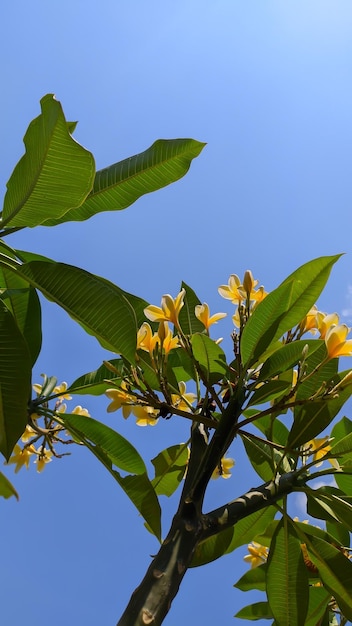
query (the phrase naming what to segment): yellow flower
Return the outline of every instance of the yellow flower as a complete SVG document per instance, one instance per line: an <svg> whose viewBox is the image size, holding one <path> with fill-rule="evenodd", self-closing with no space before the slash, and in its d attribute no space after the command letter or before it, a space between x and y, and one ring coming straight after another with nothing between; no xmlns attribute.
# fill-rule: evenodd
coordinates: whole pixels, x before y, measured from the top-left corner
<svg viewBox="0 0 352 626"><path fill-rule="evenodd" d="M314 305L309 311L305 317L301 322L299 325L301 333L305 333L305 332L309 331L313 334L317 333L318 323L318 317L317 319L318 311L316 305Z"/></svg>
<svg viewBox="0 0 352 626"><path fill-rule="evenodd" d="M219 320L224 318L228 314L224 313L218 313L211 316L210 315L209 307L207 303L203 303L203 304L195 306L195 313L196 317L200 320L206 329L207 331L211 325L215 323Z"/></svg>
<svg viewBox="0 0 352 626"><path fill-rule="evenodd" d="M31 456L36 453L36 451L33 445L25 447L23 450L17 443L14 448L13 453L8 462L8 464L16 464L15 473L16 473L25 465L28 469Z"/></svg>
<svg viewBox="0 0 352 626"><path fill-rule="evenodd" d="M255 305L259 304L268 294L269 293L265 291L263 286L260 286L257 290L253 290L250 295L250 300L255 301Z"/></svg>
<svg viewBox="0 0 352 626"><path fill-rule="evenodd" d="M327 331L333 326L337 325L339 321L339 317L337 313L333 313L327 315L319 311L316 316L317 323L317 327L320 333L320 338L325 339Z"/></svg>
<svg viewBox="0 0 352 626"><path fill-rule="evenodd" d="M325 339L326 348L328 353L328 359L344 356L352 356L352 340L345 340L350 330L344 323L340 325L333 325L328 328L326 332Z"/></svg>
<svg viewBox="0 0 352 626"><path fill-rule="evenodd" d="M229 277L228 285L221 285L218 289L219 294L224 298L231 300L233 304L239 304L243 299L243 293L240 289L242 285L240 280L237 275L234 274Z"/></svg>
<svg viewBox="0 0 352 626"><path fill-rule="evenodd" d="M267 561L269 551L267 547L253 541L248 546L248 550L249 554L244 557L245 561L251 564L251 568L257 567L261 565Z"/></svg>
<svg viewBox="0 0 352 626"><path fill-rule="evenodd" d="M107 406L107 412L113 412L119 410L121 407L122 409L123 416L126 420L130 414L132 409L132 405L135 401L134 397L128 393L126 384L123 380L119 389L115 388L109 389L106 390L105 395L113 401Z"/></svg>
<svg viewBox="0 0 352 626"><path fill-rule="evenodd" d="M156 345L161 342L158 334L154 334L150 326L147 322L144 322L138 331L137 336L137 349L141 349L148 352L152 355Z"/></svg>
<svg viewBox="0 0 352 626"><path fill-rule="evenodd" d="M37 472L41 472L44 468L46 464L52 461L52 457L53 455L51 451L46 449L47 448L43 448L38 454L38 458L33 462L38 465L37 466Z"/></svg>
<svg viewBox="0 0 352 626"><path fill-rule="evenodd" d="M180 393L178 394L171 394L172 404L177 408L184 411L189 412L190 410L190 405L195 401L197 397L194 393L190 392L186 393L186 385L183 381L179 381L178 385Z"/></svg>
<svg viewBox="0 0 352 626"><path fill-rule="evenodd" d="M65 393L66 390L68 385L67 384L65 381L60 384L60 385L55 387L53 391L54 394L63 394L59 396L61 400L71 400L72 398L70 395Z"/></svg>
<svg viewBox="0 0 352 626"><path fill-rule="evenodd" d="M143 427L148 425L152 426L156 425L158 421L157 416L159 412L151 407L147 406L140 405L136 405L132 410L133 413L137 419L136 424Z"/></svg>
<svg viewBox="0 0 352 626"><path fill-rule="evenodd" d="M27 425L25 430L22 436L21 437L21 441L25 443L27 442L33 437L37 434L36 432L31 426Z"/></svg>
<svg viewBox="0 0 352 626"><path fill-rule="evenodd" d="M179 347L180 344L177 336L173 336L171 329L169 327L168 322L160 322L159 324L158 333L157 333L162 345L162 347L166 355L173 349Z"/></svg>
<svg viewBox="0 0 352 626"><path fill-rule="evenodd" d="M212 475L212 479L216 479L220 477L227 479L231 477L231 473L230 470L234 467L235 463L236 462L232 459L223 457L219 465L214 471Z"/></svg>
<svg viewBox="0 0 352 626"><path fill-rule="evenodd" d="M243 289L248 297L250 298L252 292L258 283L258 280L254 280L253 277L252 273L250 270L246 270L244 276L243 282L242 285Z"/></svg>
<svg viewBox="0 0 352 626"><path fill-rule="evenodd" d="M72 410L72 414L75 414L88 417L91 417L87 409L86 408L82 408L82 406L78 405Z"/></svg>
<svg viewBox="0 0 352 626"><path fill-rule="evenodd" d="M183 302L186 292L183 288L174 300L171 295L167 294L163 295L161 302L161 308L153 305L150 305L144 309L145 316L151 321L156 322L170 322L177 326L178 326L178 318L180 311L184 304Z"/></svg>
<svg viewBox="0 0 352 626"><path fill-rule="evenodd" d="M317 461L315 465L317 467L323 464L323 460L319 461L331 450L330 439L327 435L326 437L320 438L316 438L310 441L304 446L304 450L306 454L313 457L313 461ZM340 467L338 461L335 459L331 458L327 460L331 465L337 469Z"/></svg>

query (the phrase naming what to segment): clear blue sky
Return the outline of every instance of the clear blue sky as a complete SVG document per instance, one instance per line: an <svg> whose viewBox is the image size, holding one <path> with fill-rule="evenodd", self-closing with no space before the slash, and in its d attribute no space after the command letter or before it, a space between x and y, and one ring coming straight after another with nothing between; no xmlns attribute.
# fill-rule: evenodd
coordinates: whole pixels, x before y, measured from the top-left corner
<svg viewBox="0 0 352 626"><path fill-rule="evenodd" d="M208 144L185 178L174 185L141 199L126 211L99 215L88 222L20 232L9 244L81 266L158 305L162 293L177 293L182 278L215 310L229 310L217 294L217 285L227 282L228 275L250 269L269 291L300 264L316 256L345 252L319 304L324 311L338 311L349 324L352 320L351 272L352 8L350 0L251 0L180 0L171 3L164 0L102 0L92 3L75 0L11 0L0 7L0 47L2 63L1 136L2 190L23 150L22 138L30 120L39 114L39 99L46 93L56 93L69 120L80 120L74 136L94 153L99 168L146 149L157 138L193 137ZM33 467L14 476L12 466L7 473L20 493L20 502L2 500L1 599L1 622L7 626L114 625L158 546L129 502L89 453L77 448L72 456L51 463L40 476ZM188 573L165 624L171 626L178 624L248 624L232 617L239 608L257 597L233 590L232 585L246 569L243 549L209 566ZM76 377L99 366L106 353L55 306L44 301L44 342L34 382L39 382L42 371L71 383ZM107 400L85 398L84 403L95 418L105 420L133 442L150 459L163 447L187 439L187 429L180 419L161 423L155 428L139 429L116 413L106 418ZM231 453L238 460L231 480L214 484L208 501L213 507L253 486L253 475L240 471L241 451L239 443ZM173 509L168 503L165 527ZM222 333L231 332L223 322Z"/></svg>

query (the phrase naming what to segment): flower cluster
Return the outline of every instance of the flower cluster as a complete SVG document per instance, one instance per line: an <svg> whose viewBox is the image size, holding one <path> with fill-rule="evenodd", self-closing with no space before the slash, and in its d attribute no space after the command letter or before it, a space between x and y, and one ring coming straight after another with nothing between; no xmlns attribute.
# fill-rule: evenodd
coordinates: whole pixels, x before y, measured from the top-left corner
<svg viewBox="0 0 352 626"><path fill-rule="evenodd" d="M63 425L56 418L66 412L67 406L64 400L70 401L72 397L67 393L67 383L63 382L59 385L55 385L56 379L48 379L45 375L43 384L34 384L33 388L37 398L30 403L29 422L20 440L23 445L17 443L7 464L15 464L15 474L24 466L28 469L32 458L38 472L42 471L46 464L50 463L53 457L60 457L64 454L58 454L54 447L59 443L64 444L75 443L69 436ZM89 411L78 404L70 413L90 417ZM49 408L49 400L54 400L54 409Z"/></svg>
<svg viewBox="0 0 352 626"><path fill-rule="evenodd" d="M106 395L111 401L107 409L108 413L121 409L124 419L128 418L131 414L135 416L137 425L143 426L156 424L160 415L166 416L171 409L180 412L188 413L195 410L193 405L197 399L196 394L186 391L185 381L178 381L178 390L167 385L167 365L170 352L177 349L190 350L188 338L183 333L179 319L180 312L184 304L186 292L183 288L174 299L169 293L162 296L161 306L149 305L143 310L148 321L143 322L137 333L137 363L141 363L141 377L136 369L131 376L121 380L119 384L106 390ZM208 304L204 303L195 306L194 316L203 324L205 333L209 335L209 328L227 315L221 312L211 316ZM143 379L143 365L146 359L142 357L142 352L148 352L149 364L159 383L164 398L158 396ZM157 329L155 332L149 322L158 323Z"/></svg>
<svg viewBox="0 0 352 626"><path fill-rule="evenodd" d="M351 329L345 324L339 324L339 317L337 313L328 314L320 312L315 305L308 313L300 325L300 330L301 334L309 330L313 335L319 333L319 339L323 339L325 342L327 353L329 359L345 356L352 356L352 339L346 339Z"/></svg>
<svg viewBox="0 0 352 626"><path fill-rule="evenodd" d="M266 297L267 293L262 285L256 289L259 280L254 279L251 270L246 270L242 282L236 274L232 274L229 278L227 285L221 285L218 289L219 294L224 298L230 300L237 308L232 318L234 325L238 328L242 328L257 305Z"/></svg>

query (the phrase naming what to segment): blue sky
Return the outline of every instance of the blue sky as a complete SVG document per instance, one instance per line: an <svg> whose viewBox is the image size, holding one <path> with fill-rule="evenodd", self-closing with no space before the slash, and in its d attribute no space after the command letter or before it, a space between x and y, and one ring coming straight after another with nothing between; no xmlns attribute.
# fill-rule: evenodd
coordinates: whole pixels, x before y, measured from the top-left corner
<svg viewBox="0 0 352 626"><path fill-rule="evenodd" d="M0 41L2 64L1 134L2 190L23 150L22 138L29 122L39 113L39 99L46 93L56 93L69 120L80 120L74 137L94 153L98 169L148 148L158 138L192 137L208 144L183 180L154 194L146 196L124 212L101 214L87 222L25 231L13 236L9 244L83 267L158 305L163 292L176 294L183 279L215 310L231 311L217 293L217 286L226 282L231 272L241 275L248 267L269 291L298 266L316 256L346 252L332 273L331 280L319 303L321 310L340 312L343 320L352 325L351 223L352 69L352 4L348 1L213 0L145 1L100 0L99 4L73 0L15 0L1 4ZM131 504L89 454L79 448L69 457L53 462L39 476L33 467L14 476L12 468L7 471L20 493L20 502L1 501L2 517L1 611L3 624L113 626L157 548ZM231 587L246 569L242 549L220 561L188 573L165 624L242 624L231 616L242 606L259 597L238 592ZM52 303L44 302L44 344L35 372L36 383L43 372L69 382L100 365L106 353ZM95 418L104 420L133 441L149 460L163 447L187 439L187 427L180 419L159 423L156 428L139 429L118 414L106 415L107 400L86 398L84 404ZM235 497L259 480L240 470L242 454L239 443L232 452L237 461L232 480L215 482L208 499L213 507ZM166 503L166 530L173 504ZM220 334L231 332L223 321Z"/></svg>

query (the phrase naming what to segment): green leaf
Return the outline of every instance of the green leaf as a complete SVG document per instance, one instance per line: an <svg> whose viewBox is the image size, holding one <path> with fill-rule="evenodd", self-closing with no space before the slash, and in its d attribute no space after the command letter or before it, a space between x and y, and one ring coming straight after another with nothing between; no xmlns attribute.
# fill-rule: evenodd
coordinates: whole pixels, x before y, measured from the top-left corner
<svg viewBox="0 0 352 626"><path fill-rule="evenodd" d="M326 529L329 534L337 541L339 545L346 547L350 547L350 534L349 529L345 528L341 523L330 521L326 521Z"/></svg>
<svg viewBox="0 0 352 626"><path fill-rule="evenodd" d="M113 471L113 476L125 492L135 506L146 522L149 528L160 541L161 539L161 512L159 502L155 491L146 473L138 475L121 477L117 471Z"/></svg>
<svg viewBox="0 0 352 626"><path fill-rule="evenodd" d="M267 564L263 563L262 565L253 568L247 571L233 586L243 591L246 591L255 589L261 591L266 591L266 574Z"/></svg>
<svg viewBox="0 0 352 626"><path fill-rule="evenodd" d="M42 339L41 324L41 309L38 296L34 288L32 287L16 273L10 271L4 267L0 269L0 289L5 291L0 296L4 301L6 305L11 312L27 344L31 359L31 365L34 365L40 352Z"/></svg>
<svg viewBox="0 0 352 626"><path fill-rule="evenodd" d="M194 291L184 282L182 282L181 289L185 289L186 293L184 300L184 305L181 309L179 315L179 322L182 329L183 333L187 335L191 335L195 333L200 333L204 332L204 325L200 321L195 315L195 307L201 303Z"/></svg>
<svg viewBox="0 0 352 626"><path fill-rule="evenodd" d="M291 626L295 624L304 624L307 613L309 595L307 570L303 558L300 541L290 523L283 518L278 525L272 539L267 565L267 594L270 607L277 624Z"/></svg>
<svg viewBox="0 0 352 626"><path fill-rule="evenodd" d="M329 521L336 521L344 524L347 529L351 531L352 521L352 496L349 497L338 489L328 486L322 486L321 488L314 490L310 489L306 491L307 499L307 512L313 517L320 519L325 519Z"/></svg>
<svg viewBox="0 0 352 626"><path fill-rule="evenodd" d="M304 626L322 626L322 620L327 608L328 604L331 599L331 595L325 588L320 586L318 587L312 585L309 588L309 602L307 614Z"/></svg>
<svg viewBox="0 0 352 626"><path fill-rule="evenodd" d="M45 222L45 226L52 226L69 220L80 221L85 220L102 211L112 211L124 209L134 203L138 198L147 193L153 192L182 178L187 172L193 159L199 155L205 144L191 139L177 139L173 140L158 140L149 148L141 153L114 164L97 172L95 178L92 191L82 205L65 213L62 218L58 219L54 216Z"/></svg>
<svg viewBox="0 0 352 626"><path fill-rule="evenodd" d="M257 602L242 608L242 609L235 614L234 617L245 619L253 621L261 619L272 619L273 617L270 607L268 602Z"/></svg>
<svg viewBox="0 0 352 626"><path fill-rule="evenodd" d="M235 529L230 527L217 533L198 544L194 553L190 567L199 567L215 560L226 554L229 547L232 541Z"/></svg>
<svg viewBox="0 0 352 626"><path fill-rule="evenodd" d="M146 472L146 468L143 460L131 443L114 430L102 423L93 419L93 418L75 414L59 414L67 429L82 440L88 440L99 447L108 458L111 463L122 470L136 474L142 474Z"/></svg>
<svg viewBox="0 0 352 626"><path fill-rule="evenodd" d="M71 208L70 215L74 214L74 207L81 205L92 188L94 178L95 166L92 154L79 145L71 136L60 103L50 93L41 99L42 114L31 122L24 138L26 151L15 168L7 184L7 191L4 203L2 226L21 227L42 225L46 220L64 221L63 217Z"/></svg>
<svg viewBox="0 0 352 626"><path fill-rule="evenodd" d="M341 409L352 393L352 384L346 387L341 389L337 395L327 396L319 400L308 400L307 403L295 408L294 417L294 422L290 432L287 444L288 447L295 448L311 440L321 433L331 422ZM327 388L334 386L346 376L346 372L340 372L334 376L332 380L328 381ZM296 398L300 399L298 392ZM319 386L314 389L319 389Z"/></svg>
<svg viewBox="0 0 352 626"><path fill-rule="evenodd" d="M290 381L278 380L273 380L262 384L255 390L248 403L247 406L253 406L273 400L281 396L286 392L290 391L292 387L292 383Z"/></svg>
<svg viewBox="0 0 352 626"><path fill-rule="evenodd" d="M0 496L4 497L6 499L10 498L11 496L15 496L16 499L19 500L19 498L18 494L16 490L11 483L1 471L0 473Z"/></svg>
<svg viewBox="0 0 352 626"><path fill-rule="evenodd" d="M259 373L258 382L267 380L282 373L292 368L302 360L302 353L306 345L308 348L306 359L324 343L322 340L300 340L289 343L281 347L272 354L264 363Z"/></svg>
<svg viewBox="0 0 352 626"><path fill-rule="evenodd" d="M245 434L241 434L241 438L243 442L250 462L257 473L264 481L270 481L275 475L276 468L275 470L274 452L269 445L257 439L251 437ZM280 459L276 453L278 463Z"/></svg>
<svg viewBox="0 0 352 626"><path fill-rule="evenodd" d="M184 476L188 458L188 453L187 444L179 444L167 448L161 452L151 461L155 469L155 477L152 481L152 484L158 496L161 495L171 496L178 487Z"/></svg>
<svg viewBox="0 0 352 626"><path fill-rule="evenodd" d="M195 333L191 338L191 342L193 354L194 357L198 362L203 375L209 385L213 385L226 375L228 370L225 353L220 346L216 344L214 340L203 334Z"/></svg>
<svg viewBox="0 0 352 626"><path fill-rule="evenodd" d="M8 461L15 444L24 431L28 420L27 408L30 395L31 361L27 344L13 316L4 303L0 299L0 351L1 355L0 364L0 451Z"/></svg>
<svg viewBox="0 0 352 626"><path fill-rule="evenodd" d="M323 289L330 273L332 265L337 261L340 255L321 257L305 264L292 273L279 287L269 294L257 307L249 319L244 329L241 340L241 351L242 359L247 368L257 362L270 345L282 336L286 332L301 322L304 317L315 302Z"/></svg>
<svg viewBox="0 0 352 626"><path fill-rule="evenodd" d="M352 433L352 421L346 417L342 417L340 421L335 424L331 432L331 436L335 438L336 444L344 437ZM345 493L352 494L352 476L348 476L339 474L336 474L334 477L340 489L342 489ZM347 455L339 458L338 461L340 465L344 466L344 470L351 461L351 455L347 453Z"/></svg>
<svg viewBox="0 0 352 626"><path fill-rule="evenodd" d="M264 531L273 518L276 512L275 507L271 506L254 513L238 521L235 526L222 531L198 544L191 563L191 567L195 567L200 566L215 560L225 554L229 554L242 545L250 543L259 534Z"/></svg>
<svg viewBox="0 0 352 626"><path fill-rule="evenodd" d="M122 290L112 283L100 277L79 268L61 263L38 261L32 261L16 268L16 272L44 294L48 299L54 301L61 307L90 334L94 335L103 347L126 357L129 361L134 362L135 358L137 330L141 322L144 318L143 311L147 305L145 301Z"/></svg>
<svg viewBox="0 0 352 626"><path fill-rule="evenodd" d="M68 393L82 395L86 394L93 395L102 395L107 389L111 388L111 384L104 381L109 380L118 383L121 379L123 375L124 363L122 359L112 359L108 362L122 374L118 375L114 373L107 367L103 364L96 370L81 376L72 383L67 390Z"/></svg>
<svg viewBox="0 0 352 626"><path fill-rule="evenodd" d="M318 570L321 579L325 587L335 599L343 613L348 620L352 620L352 562L342 554L342 552L330 544L317 537L311 537L306 543L310 558Z"/></svg>

